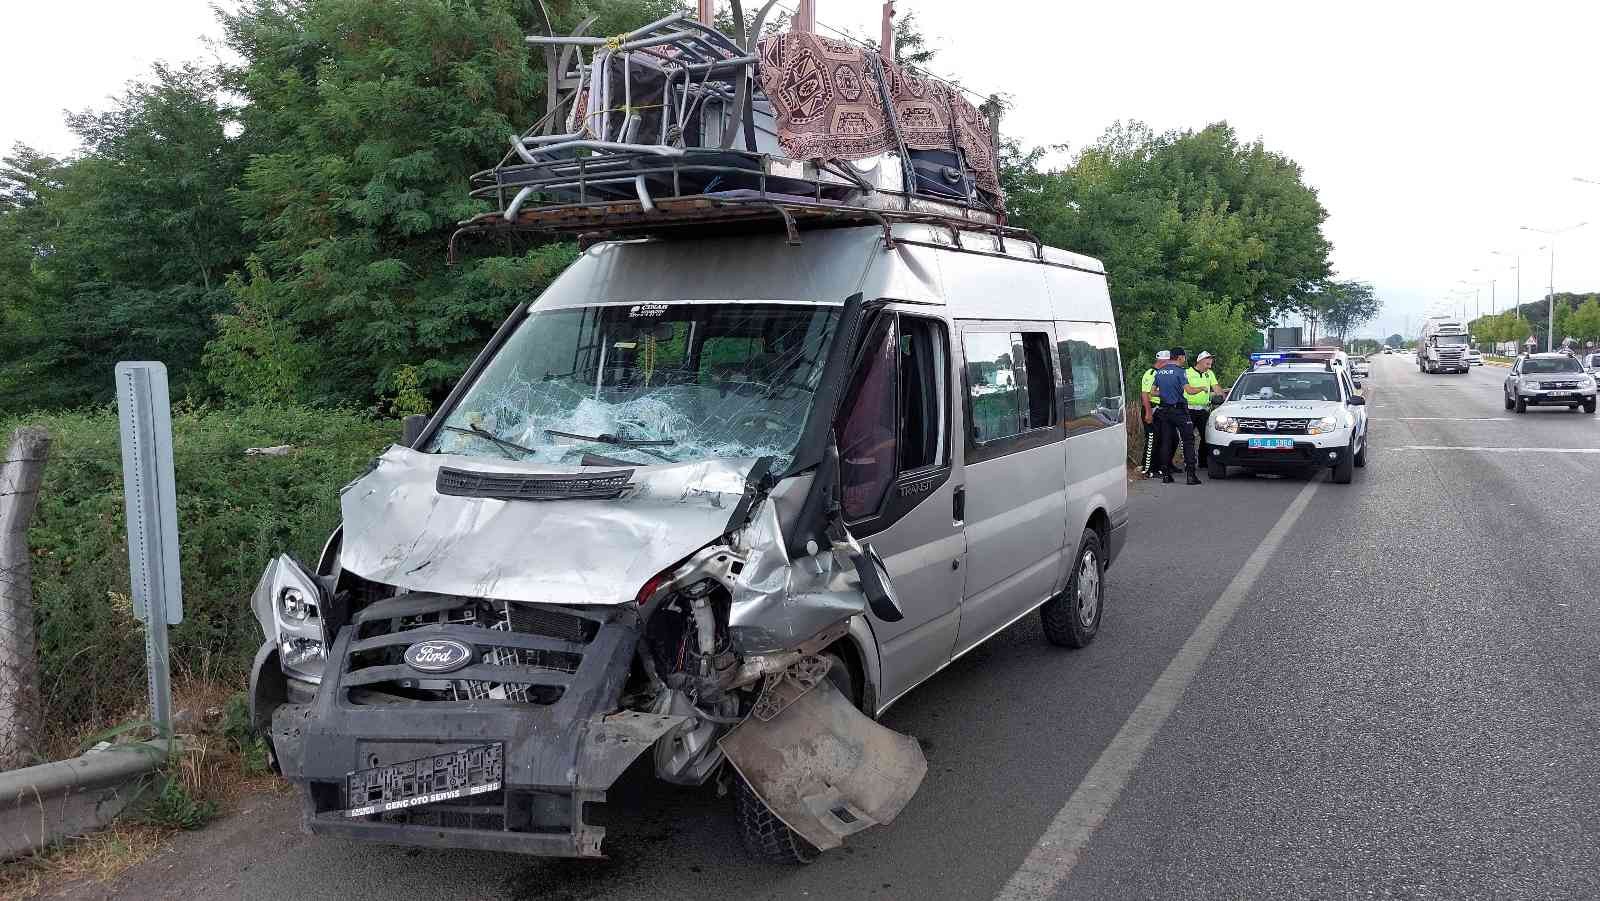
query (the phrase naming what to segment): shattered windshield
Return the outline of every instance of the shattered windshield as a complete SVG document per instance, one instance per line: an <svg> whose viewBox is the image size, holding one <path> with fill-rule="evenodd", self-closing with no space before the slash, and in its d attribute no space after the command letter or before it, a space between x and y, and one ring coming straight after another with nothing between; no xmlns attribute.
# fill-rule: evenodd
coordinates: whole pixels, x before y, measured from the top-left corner
<svg viewBox="0 0 1600 901"><path fill-rule="evenodd" d="M1341 397L1335 374L1324 372L1252 372L1241 376L1232 393L1232 400L1338 401Z"/></svg>
<svg viewBox="0 0 1600 901"><path fill-rule="evenodd" d="M817 388L840 308L808 305L717 303L659 303L534 310L498 351L432 440L429 451L571 465L642 465L719 458L774 457L780 470L790 462Z"/></svg>

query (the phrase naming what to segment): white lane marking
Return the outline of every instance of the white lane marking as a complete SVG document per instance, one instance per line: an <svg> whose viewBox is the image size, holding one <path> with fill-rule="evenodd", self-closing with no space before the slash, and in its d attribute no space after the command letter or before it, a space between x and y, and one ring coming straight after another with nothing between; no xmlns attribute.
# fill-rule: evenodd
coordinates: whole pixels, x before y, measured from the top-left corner
<svg viewBox="0 0 1600 901"><path fill-rule="evenodd" d="M1600 448L1568 448L1532 447L1465 446L1412 445L1404 445L1388 449L1400 451L1462 451L1504 453L1541 453L1564 454L1600 454Z"/></svg>
<svg viewBox="0 0 1600 901"><path fill-rule="evenodd" d="M1432 421L1455 422L1474 422L1478 421L1505 422L1514 421L1509 417L1373 417L1373 421Z"/></svg>
<svg viewBox="0 0 1600 901"><path fill-rule="evenodd" d="M1104 822L1156 736L1283 540L1307 507L1320 482L1311 481L1302 489L1243 565L1104 750L1020 866L997 895L997 901L1019 901L1050 898L1075 867L1094 832Z"/></svg>

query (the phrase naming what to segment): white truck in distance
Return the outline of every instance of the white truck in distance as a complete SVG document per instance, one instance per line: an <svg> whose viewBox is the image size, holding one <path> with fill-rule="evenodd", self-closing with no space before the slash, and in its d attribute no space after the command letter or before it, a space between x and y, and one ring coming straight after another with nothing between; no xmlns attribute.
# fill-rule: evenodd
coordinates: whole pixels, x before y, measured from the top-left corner
<svg viewBox="0 0 1600 901"><path fill-rule="evenodd" d="M1440 316L1426 320L1417 348L1416 358L1420 370L1426 373L1450 372L1465 373L1471 368L1466 355L1469 342L1468 332L1464 324L1450 317Z"/></svg>

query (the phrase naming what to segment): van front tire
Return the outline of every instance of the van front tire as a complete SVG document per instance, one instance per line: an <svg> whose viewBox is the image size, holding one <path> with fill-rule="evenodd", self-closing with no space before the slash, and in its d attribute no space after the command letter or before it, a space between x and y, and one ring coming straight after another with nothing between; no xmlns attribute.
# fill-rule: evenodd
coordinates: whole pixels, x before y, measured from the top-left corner
<svg viewBox="0 0 1600 901"><path fill-rule="evenodd" d="M1040 610L1042 627L1047 640L1056 645L1076 649L1084 647L1094 640L1103 617L1105 564L1102 544L1098 533L1092 529L1084 529L1074 558L1072 574L1063 592L1045 603Z"/></svg>
<svg viewBox="0 0 1600 901"><path fill-rule="evenodd" d="M765 803L740 775L733 771L735 810L743 843L751 855L767 862L795 865L811 864L824 853L786 825ZM860 687L856 683L855 675L844 658L837 651L829 650L822 653L832 661L827 678L840 693L859 709L861 705Z"/></svg>

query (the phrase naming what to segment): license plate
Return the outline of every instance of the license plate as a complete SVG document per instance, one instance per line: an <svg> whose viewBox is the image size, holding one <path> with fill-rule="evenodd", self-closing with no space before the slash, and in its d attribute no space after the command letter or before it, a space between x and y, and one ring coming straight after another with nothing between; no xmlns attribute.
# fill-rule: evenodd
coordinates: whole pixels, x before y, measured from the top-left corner
<svg viewBox="0 0 1600 901"><path fill-rule="evenodd" d="M358 817L491 792L501 788L503 775L503 744L493 743L353 772L347 776L347 817Z"/></svg>
<svg viewBox="0 0 1600 901"><path fill-rule="evenodd" d="M1568 392L1551 392L1546 394L1546 397L1554 399L1565 399L1573 397L1574 395Z"/></svg>
<svg viewBox="0 0 1600 901"><path fill-rule="evenodd" d="M1249 438L1247 446L1251 449L1280 450L1292 450L1294 446L1293 440L1285 438Z"/></svg>

